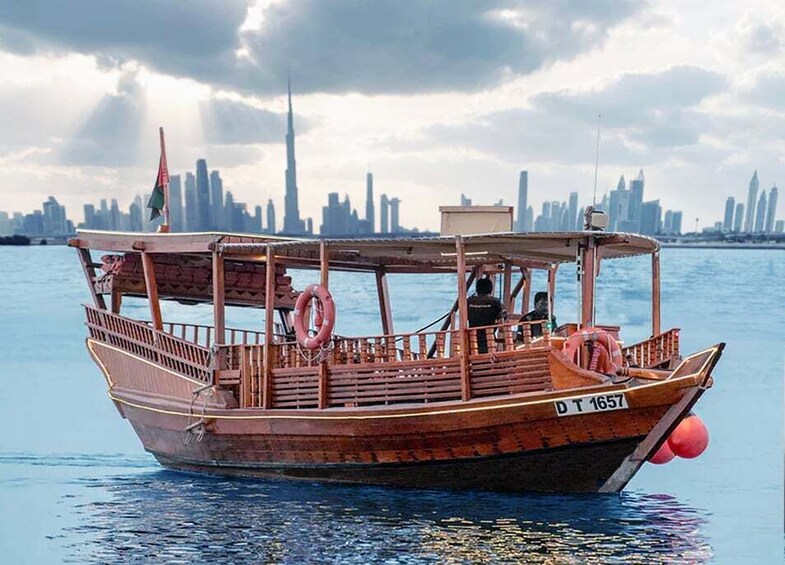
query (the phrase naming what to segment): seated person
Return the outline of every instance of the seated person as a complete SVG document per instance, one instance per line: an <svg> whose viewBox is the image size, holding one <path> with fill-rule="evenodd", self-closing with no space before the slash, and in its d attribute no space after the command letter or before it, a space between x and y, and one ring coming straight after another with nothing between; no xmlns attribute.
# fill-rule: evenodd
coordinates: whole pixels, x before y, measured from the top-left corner
<svg viewBox="0 0 785 565"><path fill-rule="evenodd" d="M545 292L537 292L534 299L535 309L520 318L520 322L529 322L543 320L548 320L548 294ZM530 327L532 338L538 338L542 336L542 325L533 323ZM555 316L551 315L548 327L551 330L556 327L556 320ZM523 328L519 326L518 336L518 340L523 341Z"/></svg>
<svg viewBox="0 0 785 565"><path fill-rule="evenodd" d="M493 286L491 280L487 278L481 278L476 282L475 289L476 293L467 299L469 327L476 327L491 326L497 323L497 319L506 319L507 314L500 300L491 295ZM488 351L486 332L480 331L477 335L477 345L479 353L487 353Z"/></svg>

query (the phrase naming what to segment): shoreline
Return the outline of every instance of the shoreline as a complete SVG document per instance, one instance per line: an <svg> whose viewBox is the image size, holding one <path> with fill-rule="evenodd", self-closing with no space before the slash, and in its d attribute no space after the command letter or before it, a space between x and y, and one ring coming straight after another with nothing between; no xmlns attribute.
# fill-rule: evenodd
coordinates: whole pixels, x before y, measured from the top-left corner
<svg viewBox="0 0 785 565"><path fill-rule="evenodd" d="M677 243L667 242L660 242L662 248L679 248L700 249L753 250L785 250L785 243L775 243L771 244L763 243L758 244L750 243L723 243L717 242L699 243L681 242Z"/></svg>

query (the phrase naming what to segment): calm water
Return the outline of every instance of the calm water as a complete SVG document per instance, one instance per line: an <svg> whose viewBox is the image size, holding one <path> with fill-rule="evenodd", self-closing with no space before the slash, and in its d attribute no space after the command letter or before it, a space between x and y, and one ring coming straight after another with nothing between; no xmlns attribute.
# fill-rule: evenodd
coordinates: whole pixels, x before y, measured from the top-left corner
<svg viewBox="0 0 785 565"><path fill-rule="evenodd" d="M621 496L517 496L474 493L448 493L207 478L164 471L143 451L131 429L106 398L103 380L85 351L82 303L90 299L74 251L64 248L0 248L0 348L0 410L5 426L0 441L0 551L2 563L233 562L447 563L490 562L574 563L655 562L781 563L783 559L783 378L785 363L785 253L776 251L667 250L663 251L663 327L681 326L683 353L725 340L728 348L715 373L716 385L701 401L697 409L711 431L711 446L700 459L644 467ZM623 338L630 343L646 336L650 323L648 261L643 258L606 262L599 284L598 321L624 325ZM399 276L391 280L397 331L414 330L442 314L454 299L455 279ZM376 316L362 307L377 304L373 279L365 275L335 275L330 281L338 306L338 331L346 335L379 331ZM566 265L560 275L556 311L560 322L576 319L574 268ZM210 308L164 305L164 317L174 321L209 320ZM258 312L231 310L229 323L250 327L261 325ZM145 303L128 301L126 312L146 318ZM297 273L297 285L316 280L315 273Z"/></svg>

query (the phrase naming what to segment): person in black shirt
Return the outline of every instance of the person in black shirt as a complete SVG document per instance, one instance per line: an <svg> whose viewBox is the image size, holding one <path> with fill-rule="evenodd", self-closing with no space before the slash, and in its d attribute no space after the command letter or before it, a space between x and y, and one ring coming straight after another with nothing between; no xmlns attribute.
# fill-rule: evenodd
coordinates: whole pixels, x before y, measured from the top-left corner
<svg viewBox="0 0 785 565"><path fill-rule="evenodd" d="M482 278L477 281L475 288L476 293L467 299L468 311L468 321L470 327L481 327L494 325L499 318L503 319L508 316L500 300L492 296L492 283L490 279L486 278ZM488 347L486 333L482 331L477 334L477 344L479 353L488 353Z"/></svg>
<svg viewBox="0 0 785 565"><path fill-rule="evenodd" d="M548 296L546 292L537 292L535 295L535 309L520 318L520 322L527 322L543 320L548 320ZM530 326L532 338L537 338L542 336L542 326L538 324ZM556 320L555 316L551 315L550 320L549 329L556 328ZM518 339L523 341L523 331L520 327L519 332Z"/></svg>

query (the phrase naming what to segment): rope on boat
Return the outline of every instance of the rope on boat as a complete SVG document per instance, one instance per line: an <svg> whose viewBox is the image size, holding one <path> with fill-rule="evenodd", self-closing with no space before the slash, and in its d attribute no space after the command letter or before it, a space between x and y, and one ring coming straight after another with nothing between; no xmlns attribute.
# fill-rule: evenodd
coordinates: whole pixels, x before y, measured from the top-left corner
<svg viewBox="0 0 785 565"><path fill-rule="evenodd" d="M192 391L192 399L189 407L188 424L184 430L185 434L183 440L185 445L188 445L195 434L197 442L201 442L206 432L206 407L207 399L213 396L215 392L214 385L210 384L206 384L197 388ZM201 414L198 420L192 422L194 415L194 406L197 398L201 396L202 400ZM208 390L208 394L201 394Z"/></svg>
<svg viewBox="0 0 785 565"><path fill-rule="evenodd" d="M412 333L419 333L433 326L439 322L442 321L448 317L453 313L452 309L447 311L444 315L436 319L427 325L417 330ZM397 338L396 341L399 339L401 338Z"/></svg>
<svg viewBox="0 0 785 565"><path fill-rule="evenodd" d="M320 363L327 361L331 352L334 350L334 343L332 340L322 345L316 350L306 350L297 342L297 350L301 357L309 364L313 362Z"/></svg>

